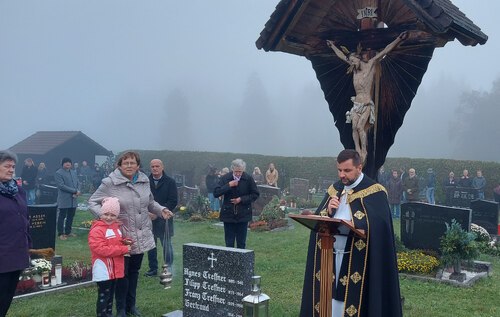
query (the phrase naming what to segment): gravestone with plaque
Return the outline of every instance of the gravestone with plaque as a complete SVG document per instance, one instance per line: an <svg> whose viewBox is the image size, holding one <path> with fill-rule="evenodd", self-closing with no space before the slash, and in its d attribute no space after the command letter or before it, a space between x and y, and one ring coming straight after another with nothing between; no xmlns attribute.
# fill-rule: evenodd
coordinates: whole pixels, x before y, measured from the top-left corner
<svg viewBox="0 0 500 317"><path fill-rule="evenodd" d="M51 248L55 250L56 222L57 204L47 204L43 205L29 205L28 209L30 225L30 233L33 245L32 248L35 249Z"/></svg>
<svg viewBox="0 0 500 317"><path fill-rule="evenodd" d="M439 252L440 246L440 239L444 234L446 230L446 222L450 225L453 219L454 219L461 225L463 229L469 231L471 222L471 209L459 208L415 202L402 204L401 221L400 234L401 232L401 240L406 247L410 249L416 249L433 250Z"/></svg>
<svg viewBox="0 0 500 317"><path fill-rule="evenodd" d="M183 247L183 317L204 317L208 316L215 317L243 317L243 312L242 298L251 293L251 284L254 273L254 254L253 250L231 248L194 243L187 243Z"/></svg>
<svg viewBox="0 0 500 317"><path fill-rule="evenodd" d="M199 195L200 195L200 189L196 187L194 187L182 186L178 188L178 198L179 206L186 206L192 201Z"/></svg>
<svg viewBox="0 0 500 317"><path fill-rule="evenodd" d="M499 203L491 201L483 200L475 200L471 202L472 216L472 223L476 224L486 229L490 235L498 235L498 221L499 211L498 209Z"/></svg>
<svg viewBox="0 0 500 317"><path fill-rule="evenodd" d="M257 200L252 204L253 208L253 216L259 216L261 213L265 205L266 205L271 201L274 196L280 197L280 188L266 185L258 185L258 190L260 194Z"/></svg>
<svg viewBox="0 0 500 317"><path fill-rule="evenodd" d="M296 178L291 178L290 181L290 194L293 196L307 200L309 195L309 181L308 179Z"/></svg>
<svg viewBox="0 0 500 317"><path fill-rule="evenodd" d="M470 206L471 201L476 199L477 197L477 190L473 188L465 187L453 187L449 189L450 193L446 194L449 196L450 202L449 200L449 205L457 207L460 207L469 208Z"/></svg>

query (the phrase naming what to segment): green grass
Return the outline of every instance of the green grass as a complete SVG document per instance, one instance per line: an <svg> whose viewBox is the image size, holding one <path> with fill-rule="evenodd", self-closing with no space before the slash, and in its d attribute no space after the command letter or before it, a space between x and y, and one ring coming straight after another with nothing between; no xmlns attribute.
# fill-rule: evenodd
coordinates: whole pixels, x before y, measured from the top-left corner
<svg viewBox="0 0 500 317"><path fill-rule="evenodd" d="M295 225L295 229L281 232L249 232L247 246L255 251L255 273L262 276L262 290L271 297L270 306L270 315L274 317L297 316L300 308L302 286L309 231L301 226ZM460 288L447 285L403 279L401 281L402 294L405 298L404 317L432 316L437 317L476 317L500 316L500 276L499 272L500 258L485 257L481 260L493 262L493 276L478 282L471 288ZM165 291L160 284L158 278L146 278L141 275L139 280L137 304L145 317L156 316L182 308L182 244L193 242L218 245L223 245L223 228L207 222L195 223L177 221L174 241L174 281L171 289ZM61 317L74 316L95 316L96 287L87 288L60 293L43 295L14 301L9 312L8 317L51 316ZM63 255L65 264L75 260L84 260L90 263L90 257L86 239L86 230L76 230L77 238L56 242L57 253ZM78 211L74 222L77 227L80 222L91 218L88 212ZM146 258L141 268L144 273L147 268ZM395 222L395 230L399 233L399 222Z"/></svg>

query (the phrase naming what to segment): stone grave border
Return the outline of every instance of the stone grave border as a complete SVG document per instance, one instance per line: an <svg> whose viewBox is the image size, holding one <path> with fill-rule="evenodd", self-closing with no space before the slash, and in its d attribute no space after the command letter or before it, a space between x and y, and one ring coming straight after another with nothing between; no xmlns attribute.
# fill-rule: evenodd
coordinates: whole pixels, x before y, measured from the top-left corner
<svg viewBox="0 0 500 317"><path fill-rule="evenodd" d="M42 289L38 291L34 291L29 293L18 295L13 298L15 300L20 299L24 299L33 297L39 295L54 293L59 292L70 291L76 289L82 288L86 288L94 285L96 283L93 281L84 281L86 282L72 284L70 285L66 285L50 287L46 289Z"/></svg>
<svg viewBox="0 0 500 317"><path fill-rule="evenodd" d="M446 284L458 287L472 287L477 280L491 276L492 270L492 264L489 262L478 261L474 261L472 267L465 265L463 267L463 271L476 272L478 273L475 276L463 283L453 280L439 278L439 276L442 276L442 270L439 271L436 277L425 276L421 275L416 275L405 273L399 273L399 276L414 280L437 283Z"/></svg>

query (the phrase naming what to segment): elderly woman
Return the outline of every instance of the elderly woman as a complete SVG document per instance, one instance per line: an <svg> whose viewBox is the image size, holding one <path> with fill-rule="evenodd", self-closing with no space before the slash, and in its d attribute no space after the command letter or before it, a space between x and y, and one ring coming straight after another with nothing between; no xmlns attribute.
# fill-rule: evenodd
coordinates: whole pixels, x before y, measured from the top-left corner
<svg viewBox="0 0 500 317"><path fill-rule="evenodd" d="M248 223L252 218L252 204L259 196L258 188L253 178L245 172L246 164L242 159L235 159L231 166L232 172L228 173L221 177L218 184L214 190L214 197L224 196L223 203L220 214L220 221L224 223L225 243L227 247L234 247L236 239L237 248L245 249L246 245L246 240Z"/></svg>
<svg viewBox="0 0 500 317"><path fill-rule="evenodd" d="M254 170L252 176L256 184L259 185L264 184L264 176L261 172L260 168L258 167L254 167Z"/></svg>
<svg viewBox="0 0 500 317"><path fill-rule="evenodd" d="M31 245L31 239L29 233L29 223L26 194L22 188L17 186L16 182L13 178L17 160L17 156L13 153L9 151L0 151L0 216L1 214L0 226L0 316L6 315L12 301L21 271L29 266L29 248Z"/></svg>
<svg viewBox="0 0 500 317"><path fill-rule="evenodd" d="M105 197L115 197L119 199L120 205L120 213L117 219L122 222L122 228L123 237L132 240L130 256L125 258L125 278L117 280L115 293L117 316L124 317L128 315L141 316L136 307L136 291L139 273L144 253L154 248L155 243L152 231L152 220L159 216L168 219L173 215L171 211L155 202L150 189L149 178L139 170L140 166L140 158L137 152L128 151L122 154L117 161L117 168L107 177L103 179L101 184L89 200L90 210L96 217L100 216L100 208Z"/></svg>

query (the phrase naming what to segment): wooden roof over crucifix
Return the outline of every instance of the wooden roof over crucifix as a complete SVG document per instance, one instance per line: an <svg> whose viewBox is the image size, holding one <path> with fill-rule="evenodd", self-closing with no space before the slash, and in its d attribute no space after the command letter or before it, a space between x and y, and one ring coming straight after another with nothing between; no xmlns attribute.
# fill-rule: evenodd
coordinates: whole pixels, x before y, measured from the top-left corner
<svg viewBox="0 0 500 317"><path fill-rule="evenodd" d="M375 126L370 130L368 154L364 169L369 176L374 177L378 168L382 165L415 95L428 66L435 48L442 47L447 43L456 39L464 45L473 46L486 43L488 37L449 0L280 0L256 43L257 48L267 51L278 51L303 56L310 60L315 71L339 132L341 140L345 148L354 148L351 125L346 123L345 114L352 106L350 97L355 95L352 78L347 72L348 65L338 58L326 44L326 40L331 40L353 52L360 46L366 52L376 52L383 49L404 31L409 33L409 38L382 59L378 80L379 88L374 91L374 101L377 105Z"/></svg>

